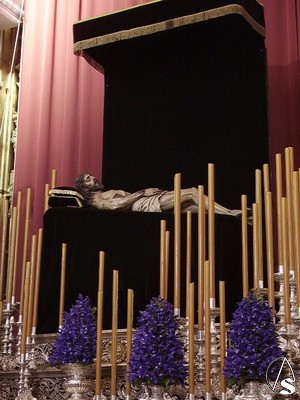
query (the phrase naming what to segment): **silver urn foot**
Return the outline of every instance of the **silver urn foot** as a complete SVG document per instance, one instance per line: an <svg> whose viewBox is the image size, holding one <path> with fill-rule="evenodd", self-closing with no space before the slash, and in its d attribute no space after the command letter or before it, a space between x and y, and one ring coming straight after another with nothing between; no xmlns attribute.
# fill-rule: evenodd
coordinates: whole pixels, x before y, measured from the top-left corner
<svg viewBox="0 0 300 400"><path fill-rule="evenodd" d="M60 368L65 375L66 374L68 378L63 384L64 389L71 394L70 399L79 400L86 400L85 394L93 389L93 385L92 381L88 378L94 374L94 365L88 365L77 363L71 363L67 364L63 364Z"/></svg>

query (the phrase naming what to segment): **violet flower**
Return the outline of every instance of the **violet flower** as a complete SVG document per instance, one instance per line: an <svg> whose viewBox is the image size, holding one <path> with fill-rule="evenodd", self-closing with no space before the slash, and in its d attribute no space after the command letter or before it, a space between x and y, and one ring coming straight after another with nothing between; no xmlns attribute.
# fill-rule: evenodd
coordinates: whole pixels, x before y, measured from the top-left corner
<svg viewBox="0 0 300 400"><path fill-rule="evenodd" d="M71 307L70 312L64 312L64 315L62 327L58 330L58 335L52 347L52 349L48 359L48 362L53 365L69 363L80 363L87 364L92 363L96 355L96 339L97 331L95 317L90 305L90 301L88 297L84 298L82 294L79 294L75 304Z"/></svg>
<svg viewBox="0 0 300 400"><path fill-rule="evenodd" d="M187 375L187 368L184 357L183 345L178 332L179 323L178 316L174 315L174 309L172 305L160 297L154 297L147 306L145 311L140 312L136 332L133 341L131 356L129 363L128 378L130 382L142 382L146 384L161 384L166 386L169 384L183 384Z"/></svg>
<svg viewBox="0 0 300 400"><path fill-rule="evenodd" d="M262 381L265 377L266 372L269 366L274 360L283 356L283 352L279 346L278 337L276 333L272 315L272 307L269 306L266 300L255 291L251 290L248 296L238 303L238 308L233 315L233 321L231 322L229 335L230 347L227 351L227 356L225 360L224 372L230 388L233 384L243 385L247 381L253 380L258 381Z"/></svg>

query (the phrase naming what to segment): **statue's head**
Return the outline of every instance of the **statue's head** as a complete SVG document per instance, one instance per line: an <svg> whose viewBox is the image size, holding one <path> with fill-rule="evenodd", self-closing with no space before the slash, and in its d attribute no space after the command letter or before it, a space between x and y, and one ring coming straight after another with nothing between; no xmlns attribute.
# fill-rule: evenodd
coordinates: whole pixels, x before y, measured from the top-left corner
<svg viewBox="0 0 300 400"><path fill-rule="evenodd" d="M89 197L89 195L93 192L99 191L103 191L104 187L99 180L90 174L85 172L86 173L81 173L75 180L75 187L78 192L82 194L85 199Z"/></svg>

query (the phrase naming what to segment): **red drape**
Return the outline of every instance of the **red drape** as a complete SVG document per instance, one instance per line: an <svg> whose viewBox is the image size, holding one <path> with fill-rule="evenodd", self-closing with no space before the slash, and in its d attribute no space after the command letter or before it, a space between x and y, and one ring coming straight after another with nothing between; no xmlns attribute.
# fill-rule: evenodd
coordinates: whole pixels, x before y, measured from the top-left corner
<svg viewBox="0 0 300 400"><path fill-rule="evenodd" d="M300 167L300 53L300 0L264 0L266 35L268 74L269 126L272 163L274 163L274 157L276 153L284 154L284 148L290 146L294 147L295 165L296 168Z"/></svg>
<svg viewBox="0 0 300 400"><path fill-rule="evenodd" d="M25 16L23 36L23 49L21 71L21 81L15 175L14 193L21 191L25 196L27 188L31 188L33 196L31 222L31 232L35 234L42 223L45 184L50 183L52 168L57 170L57 185L74 186L74 179L79 172L88 171L101 178L102 150L103 76L89 65L84 59L73 54L73 25L76 21L122 9L145 2L141 0L76 0L52 1L25 0Z"/></svg>
<svg viewBox="0 0 300 400"><path fill-rule="evenodd" d="M103 1L93 0L25 0L25 17L23 33L23 49L21 65L17 143L15 168L14 203L16 202L18 192L22 193L22 205L20 227L20 237L18 249L18 268L17 297L20 292L20 281L24 258L30 259L31 236L37 234L43 222L45 184L51 182L51 169L57 169L56 186L74 186L74 179L80 172L88 171L101 178L102 152L103 99L104 85L103 76L89 65L84 59L73 54L73 25L76 21L122 9L144 2L143 0L107 0ZM24 242L25 226L25 204L27 188L31 188L32 194L31 211L29 221L29 234L28 241ZM27 244L25 251L23 243Z"/></svg>
<svg viewBox="0 0 300 400"><path fill-rule="evenodd" d="M95 70L83 59L73 54L73 23L78 20L95 16L147 2L142 0L51 0L46 1L34 0L26 0L23 39L23 51L21 67L21 81L14 193L20 191L25 194L28 187L32 189L33 198L31 220L31 233L36 233L41 226L44 207L44 184L50 181L52 168L58 169L57 185L73 185L76 175L84 170L101 177L102 141L103 76ZM285 146L293 146L295 150L295 161L300 167L300 107L299 54L300 0L265 0L266 42L268 53L268 75L271 153L282 152Z"/></svg>

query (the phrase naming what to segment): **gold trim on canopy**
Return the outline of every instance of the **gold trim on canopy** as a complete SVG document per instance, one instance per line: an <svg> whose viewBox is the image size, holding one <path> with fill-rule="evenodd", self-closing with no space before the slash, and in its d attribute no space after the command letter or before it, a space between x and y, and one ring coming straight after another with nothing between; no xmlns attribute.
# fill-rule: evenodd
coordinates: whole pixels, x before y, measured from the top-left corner
<svg viewBox="0 0 300 400"><path fill-rule="evenodd" d="M226 6L209 10L164 21L144 26L116 32L76 42L74 45L74 53L77 55L83 56L95 67L101 70L95 61L92 61L83 51L87 49L120 41L148 35L183 26L201 22L229 15L236 14L241 15L260 35L265 36L265 28L257 22L243 7L237 4L236 4Z"/></svg>

